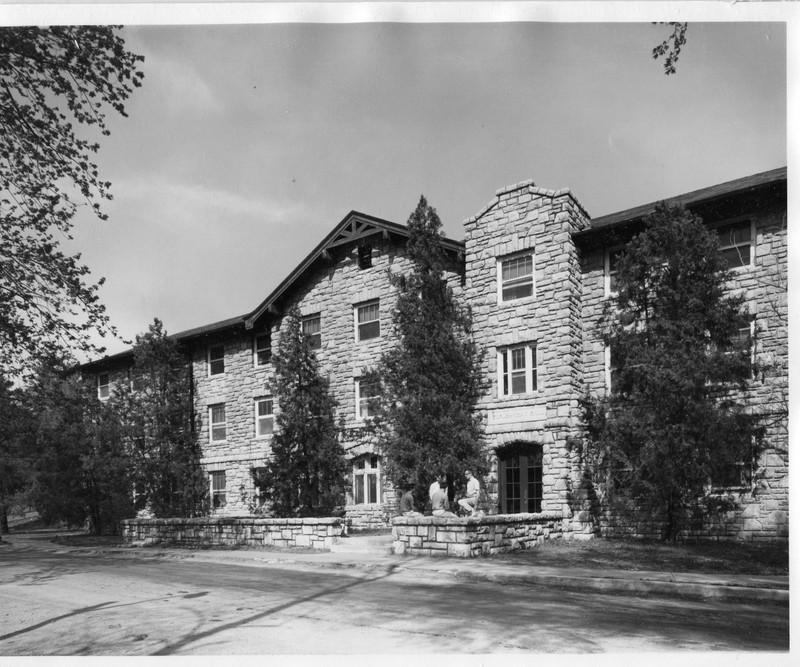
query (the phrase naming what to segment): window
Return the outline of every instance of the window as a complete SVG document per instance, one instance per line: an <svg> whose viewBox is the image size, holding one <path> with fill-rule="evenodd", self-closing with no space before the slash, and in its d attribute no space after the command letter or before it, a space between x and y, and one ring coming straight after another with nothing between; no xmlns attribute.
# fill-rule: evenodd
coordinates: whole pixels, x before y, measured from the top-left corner
<svg viewBox="0 0 800 667"><path fill-rule="evenodd" d="M372 267L372 246L368 243L363 243L358 246L358 263L359 269L366 269Z"/></svg>
<svg viewBox="0 0 800 667"><path fill-rule="evenodd" d="M614 294L618 291L618 267L619 259L624 252L624 248L616 248L607 251L605 255L605 292L607 296Z"/></svg>
<svg viewBox="0 0 800 667"><path fill-rule="evenodd" d="M720 243L720 251L727 264L728 268L747 266L751 265L751 225L750 220L720 225L716 229Z"/></svg>
<svg viewBox="0 0 800 667"><path fill-rule="evenodd" d="M379 302L377 299L376 301L364 304L356 307L357 340L362 341L380 337Z"/></svg>
<svg viewBox="0 0 800 667"><path fill-rule="evenodd" d="M256 420L256 437L263 437L273 433L274 420L273 417L273 398L261 398L255 400L256 410L255 408Z"/></svg>
<svg viewBox="0 0 800 667"><path fill-rule="evenodd" d="M265 333L263 334L259 334L254 337L254 361L256 366L261 366L266 365L270 362L271 356L271 337L270 333Z"/></svg>
<svg viewBox="0 0 800 667"><path fill-rule="evenodd" d="M356 379L356 388L357 419L362 420L375 416L378 408L380 396L380 383L376 381Z"/></svg>
<svg viewBox="0 0 800 667"><path fill-rule="evenodd" d="M97 395L100 400L107 400L110 396L110 374L106 372L107 373L100 373L97 377Z"/></svg>
<svg viewBox="0 0 800 667"><path fill-rule="evenodd" d="M222 471L214 471L210 473L210 483L213 509L218 509L226 506L226 474L224 470Z"/></svg>
<svg viewBox="0 0 800 667"><path fill-rule="evenodd" d="M618 388L618 383L617 374L622 362L619 352L619 348L608 345L605 348L605 358L606 386L607 390L610 394L615 388Z"/></svg>
<svg viewBox="0 0 800 667"><path fill-rule="evenodd" d="M532 296L534 292L533 259L533 253L528 253L505 259L499 261L500 287L500 300L504 302Z"/></svg>
<svg viewBox="0 0 800 667"><path fill-rule="evenodd" d="M353 487L353 495L355 504L373 504L379 502L379 457L376 455L366 455L355 460L354 464Z"/></svg>
<svg viewBox="0 0 800 667"><path fill-rule="evenodd" d="M530 393L537 390L536 345L523 345L504 349L498 350L498 383L500 396L509 396Z"/></svg>
<svg viewBox="0 0 800 667"><path fill-rule="evenodd" d="M210 435L212 442L226 441L226 424L225 403L209 406Z"/></svg>
<svg viewBox="0 0 800 667"><path fill-rule="evenodd" d="M524 513L537 513L542 511L543 483L542 450L541 446L532 445L520 451L499 456L498 464L500 500L501 512L505 514Z"/></svg>
<svg viewBox="0 0 800 667"><path fill-rule="evenodd" d="M315 314L303 318L301 322L302 332L308 339L311 349L321 349L321 319L320 314Z"/></svg>
<svg viewBox="0 0 800 667"><path fill-rule="evenodd" d="M222 345L209 347L208 354L209 375L211 376L221 374L225 372L224 355L224 346Z"/></svg>

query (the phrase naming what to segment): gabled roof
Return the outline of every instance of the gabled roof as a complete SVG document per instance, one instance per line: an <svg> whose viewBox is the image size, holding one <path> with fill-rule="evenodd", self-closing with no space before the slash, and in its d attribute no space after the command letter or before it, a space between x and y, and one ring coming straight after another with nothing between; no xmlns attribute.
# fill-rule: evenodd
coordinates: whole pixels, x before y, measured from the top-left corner
<svg viewBox="0 0 800 667"><path fill-rule="evenodd" d="M306 273L319 260L325 257L330 249L380 234L386 239L391 235L408 238L409 234L408 227L356 211L351 211L272 292L257 308L245 318L246 329L252 328L256 320L269 310L275 308L278 302ZM441 237L441 244L444 249L459 254L464 252L465 247L463 242Z"/></svg>
<svg viewBox="0 0 800 667"><path fill-rule="evenodd" d="M721 201L736 196L748 195L784 184L787 180L787 167L783 167L752 175L665 199L661 201L695 210L701 207L709 207ZM624 232L633 229L649 215L653 213L658 202L650 203L592 219L590 228L574 233L576 243L583 244L590 238L614 231Z"/></svg>

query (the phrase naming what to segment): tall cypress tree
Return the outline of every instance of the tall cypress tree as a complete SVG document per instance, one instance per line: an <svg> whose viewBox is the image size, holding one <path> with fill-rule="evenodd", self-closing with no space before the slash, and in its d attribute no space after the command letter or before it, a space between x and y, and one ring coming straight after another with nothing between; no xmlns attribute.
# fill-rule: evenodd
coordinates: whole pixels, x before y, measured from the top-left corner
<svg viewBox="0 0 800 667"><path fill-rule="evenodd" d="M483 453L481 423L473 408L482 386L480 369L481 355L471 336L471 313L459 305L446 279L446 256L441 244L441 222L434 208L430 207L423 195L407 222L409 233L407 252L413 266L407 274L390 276L398 294L393 319L398 345L384 354L374 375L382 383L382 398L376 422L380 449L384 456L388 476L397 484L412 484L421 500L439 470L460 477L466 467L478 475L486 471L486 458Z"/></svg>
<svg viewBox="0 0 800 667"><path fill-rule="evenodd" d="M731 275L719 250L719 239L698 217L681 208L660 204L645 222L645 230L629 243L618 262L617 293L606 305L601 324L612 358L612 384L608 397L586 399L587 436L584 453L609 497L625 500L660 523L662 538L675 539L687 526L689 515L705 516L712 506L706 498L709 487L742 482L729 474L740 466L753 461L761 430L756 419L747 409L741 392L752 377L750 322L742 297L728 294L725 285Z"/></svg>
<svg viewBox="0 0 800 667"><path fill-rule="evenodd" d="M294 308L287 313L274 360L275 374L272 390L279 406L275 416L276 428L272 443L272 452L266 467L266 476L258 481L273 513L280 517L303 516L328 516L336 507L344 504L344 489L347 466L343 448L339 441L334 412L335 402L330 392L328 380L320 374L318 363L307 336L302 331L299 311Z"/></svg>
<svg viewBox="0 0 800 667"><path fill-rule="evenodd" d="M134 363L130 371L131 385L116 388L111 400L123 416L126 438L134 468L139 509L147 507L156 517L189 517L206 513L208 493L206 477L200 463L201 453L194 422L193 401L193 384L190 364L176 342L168 337L160 320L155 319L148 331L137 336L133 349Z"/></svg>

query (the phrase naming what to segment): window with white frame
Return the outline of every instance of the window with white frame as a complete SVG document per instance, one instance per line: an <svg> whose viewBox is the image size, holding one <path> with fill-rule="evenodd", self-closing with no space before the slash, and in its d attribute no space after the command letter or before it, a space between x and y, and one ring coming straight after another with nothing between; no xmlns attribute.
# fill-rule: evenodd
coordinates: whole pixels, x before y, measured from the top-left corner
<svg viewBox="0 0 800 667"><path fill-rule="evenodd" d="M379 457L373 454L369 454L358 458L354 460L353 475L353 496L355 504L374 504L379 502L380 494L380 482Z"/></svg>
<svg viewBox="0 0 800 667"><path fill-rule="evenodd" d="M617 373L621 363L619 356L618 347L609 345L605 345L605 366L606 388L609 393L613 391L613 389L617 387Z"/></svg>
<svg viewBox="0 0 800 667"><path fill-rule="evenodd" d="M270 396L263 398L255 399L256 437L264 437L272 434L274 426L273 400Z"/></svg>
<svg viewBox="0 0 800 667"><path fill-rule="evenodd" d="M316 314L301 318L301 324L302 332L308 339L311 349L321 349L321 318L320 314Z"/></svg>
<svg viewBox="0 0 800 667"><path fill-rule="evenodd" d="M380 384L377 380L355 379L356 393L357 419L364 420L376 415L378 409L380 397Z"/></svg>
<svg viewBox="0 0 800 667"><path fill-rule="evenodd" d="M97 377L97 395L100 400L107 400L110 396L110 374L106 372L107 373L100 373Z"/></svg>
<svg viewBox="0 0 800 667"><path fill-rule="evenodd" d="M213 509L219 509L225 507L226 503L226 474L224 470L220 471L214 471L210 472L210 484L212 505Z"/></svg>
<svg viewBox="0 0 800 667"><path fill-rule="evenodd" d="M618 290L618 282L617 280L619 259L625 250L623 247L608 249L605 254L605 294L608 296L615 294Z"/></svg>
<svg viewBox="0 0 800 667"><path fill-rule="evenodd" d="M527 297L534 296L534 273L533 250L506 258L498 259L498 280L500 301L505 302Z"/></svg>
<svg viewBox="0 0 800 667"><path fill-rule="evenodd" d="M537 390L536 347L534 343L498 349L498 384L500 396L510 396L531 393Z"/></svg>
<svg viewBox="0 0 800 667"><path fill-rule="evenodd" d="M375 300L355 307L356 315L356 335L358 341L363 341L380 337L380 313L379 300Z"/></svg>
<svg viewBox="0 0 800 667"><path fill-rule="evenodd" d="M213 442L225 441L227 436L225 403L218 403L220 404L210 405L209 408L210 439Z"/></svg>
<svg viewBox="0 0 800 667"><path fill-rule="evenodd" d="M208 360L209 376L219 375L225 373L224 350L224 345L216 345L208 347Z"/></svg>
<svg viewBox="0 0 800 667"><path fill-rule="evenodd" d="M266 365L270 362L272 353L271 344L271 336L269 332L255 335L254 338L254 362L256 367Z"/></svg>
<svg viewBox="0 0 800 667"><path fill-rule="evenodd" d="M749 220L721 224L715 228L720 244L720 251L727 265L730 269L751 265L751 257L752 226Z"/></svg>

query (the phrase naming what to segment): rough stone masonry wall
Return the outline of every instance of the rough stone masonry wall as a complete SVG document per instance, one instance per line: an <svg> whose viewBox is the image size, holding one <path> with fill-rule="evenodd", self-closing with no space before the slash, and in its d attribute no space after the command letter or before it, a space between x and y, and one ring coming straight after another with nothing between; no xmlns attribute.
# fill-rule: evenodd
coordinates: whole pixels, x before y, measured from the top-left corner
<svg viewBox="0 0 800 667"><path fill-rule="evenodd" d="M398 517L392 520L393 552L399 555L446 556L467 558L502 553L531 547L548 539L571 537L569 519L564 519L560 511L556 513L497 515L480 518Z"/></svg>
<svg viewBox="0 0 800 667"><path fill-rule="evenodd" d="M691 536L764 540L788 537L788 326L787 293L787 220L784 206L753 212L755 239L752 265L735 269L730 288L732 292L746 295L749 310L757 317L755 361L763 371L752 380L743 400L750 410L765 415L767 449L760 458L753 486L734 489L723 495L736 505L735 509L718 513L701 528L695 530ZM607 355L596 326L607 296L605 281L605 248L586 251L582 259L583 284L582 303L584 373L588 388L594 393L606 392ZM658 537L658 532L644 520L609 516L604 519L603 533L611 535L634 534Z"/></svg>
<svg viewBox="0 0 800 667"><path fill-rule="evenodd" d="M387 274L406 272L411 268L402 239L383 239L379 234L372 237L372 267L359 269L357 245L332 248L327 261L321 261L299 282L296 290L281 308L284 313L296 305L302 316L320 314L322 346L316 353L321 372L329 377L331 391L337 403L337 412L344 420L343 444L349 460L376 451L364 421L357 418L355 382L365 370L374 368L383 353L396 343L392 322L392 312L397 296ZM256 437L255 398L270 396L270 382L273 376L273 365L254 366L253 336L269 327L272 337L273 354L277 349L283 318L269 315L267 323L257 323L255 331L211 340L195 351L193 362L196 382L196 406L201 424L199 435L204 454L202 462L207 471L225 470L227 481L227 506L214 511L214 516L239 516L253 512L257 507L250 469L264 464L270 451L272 436ZM355 528L386 526L396 501L395 492L380 467L379 503L355 505L352 491L353 477L351 473L345 511ZM375 339L359 342L356 337L355 305L379 299L381 336ZM226 403L227 437L224 442L211 442L209 432L209 405ZM208 345L225 345L225 374L209 376L207 357ZM449 281L454 290L460 290L460 272L454 263L448 271ZM274 411L281 409L275 400Z"/></svg>
<svg viewBox="0 0 800 667"><path fill-rule="evenodd" d="M498 190L496 198L478 215L465 221L466 265L465 298L473 310L475 339L486 352L483 371L491 384L477 405L486 415L486 445L489 450L517 441L541 444L543 449L543 511L571 513L570 492L575 464L567 448L567 439L575 430L579 417L578 400L582 391L581 278L578 253L572 241L572 233L588 226L588 216L568 190L555 191L538 188L530 181ZM501 397L498 390L497 348L524 343L536 343L538 387L534 393ZM530 297L502 302L498 294L498 259L529 249L534 253L535 293ZM499 491L496 464L486 482L487 491L496 505Z"/></svg>
<svg viewBox="0 0 800 667"><path fill-rule="evenodd" d="M266 519L250 517L214 517L191 519L130 519L122 521L123 540L129 544L181 546L192 548L215 546L289 547L303 547L317 549L328 549L337 542L343 531L342 519L335 518Z"/></svg>

